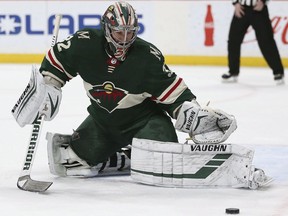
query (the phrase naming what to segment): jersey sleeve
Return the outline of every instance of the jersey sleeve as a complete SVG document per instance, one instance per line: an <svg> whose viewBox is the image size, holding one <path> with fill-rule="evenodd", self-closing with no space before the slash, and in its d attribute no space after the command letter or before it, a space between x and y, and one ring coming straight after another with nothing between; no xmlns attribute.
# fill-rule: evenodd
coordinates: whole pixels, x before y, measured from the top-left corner
<svg viewBox="0 0 288 216"><path fill-rule="evenodd" d="M75 34L70 36L66 39L63 41L56 43L53 47L49 49L44 58L41 64L40 71L41 73L45 75L49 75L57 79L63 83L64 84L71 79L77 75L77 65L75 64L76 60L76 52L78 44L76 33Z"/></svg>
<svg viewBox="0 0 288 216"><path fill-rule="evenodd" d="M150 62L146 64L147 75L144 83L145 83L148 93L152 94L152 99L164 110L173 118L176 118L176 112L181 105L186 101L190 101L196 98L196 97L190 90L181 77L177 76L177 74L170 70L168 66L165 64L165 60L162 54L155 46L151 45L150 48L150 53L146 59Z"/></svg>

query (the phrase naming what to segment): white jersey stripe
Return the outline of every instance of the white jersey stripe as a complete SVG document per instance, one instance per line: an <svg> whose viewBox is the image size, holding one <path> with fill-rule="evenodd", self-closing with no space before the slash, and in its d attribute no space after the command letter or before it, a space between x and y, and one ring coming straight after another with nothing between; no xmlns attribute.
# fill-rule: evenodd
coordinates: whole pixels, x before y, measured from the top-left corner
<svg viewBox="0 0 288 216"><path fill-rule="evenodd" d="M177 77L171 85L157 98L156 102L166 104L171 104L176 101L177 98L184 92L187 87L182 78Z"/></svg>

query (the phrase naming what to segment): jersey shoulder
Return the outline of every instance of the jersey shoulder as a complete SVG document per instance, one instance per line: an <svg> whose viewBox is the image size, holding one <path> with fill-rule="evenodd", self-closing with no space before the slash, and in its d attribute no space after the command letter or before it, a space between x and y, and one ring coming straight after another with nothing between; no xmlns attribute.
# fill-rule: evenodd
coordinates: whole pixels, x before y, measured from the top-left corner
<svg viewBox="0 0 288 216"><path fill-rule="evenodd" d="M98 41L99 43L103 43L104 38L105 39L103 31L101 29L97 29L85 28L86 29L82 29L75 32L73 36L73 40L77 43L83 43L81 42L87 43L91 42L95 43L95 41Z"/></svg>
<svg viewBox="0 0 288 216"><path fill-rule="evenodd" d="M93 56L102 56L104 52L104 45L106 40L104 36L103 31L98 29L81 29L74 33L70 43L71 47L68 51L71 55L74 60L79 59L77 60L88 58L86 57Z"/></svg>
<svg viewBox="0 0 288 216"><path fill-rule="evenodd" d="M153 44L145 40L138 37L137 38L133 44L133 48L136 54L137 52L142 58L145 57L145 59L150 60L148 61L154 60L155 61L164 62L164 58L162 52Z"/></svg>
<svg viewBox="0 0 288 216"><path fill-rule="evenodd" d="M104 35L104 33L102 29L97 29L87 28L83 28L85 29L81 29L75 32L75 34L80 36L80 39L82 35L83 36L85 37L86 35L90 37L91 38L99 37L103 37Z"/></svg>

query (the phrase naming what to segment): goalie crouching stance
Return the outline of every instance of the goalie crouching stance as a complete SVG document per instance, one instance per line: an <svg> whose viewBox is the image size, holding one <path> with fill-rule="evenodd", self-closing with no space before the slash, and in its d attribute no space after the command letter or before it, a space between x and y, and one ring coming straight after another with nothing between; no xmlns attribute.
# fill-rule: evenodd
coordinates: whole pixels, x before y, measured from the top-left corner
<svg viewBox="0 0 288 216"><path fill-rule="evenodd" d="M49 165L51 173L60 176L80 176L89 177L94 176L130 174L133 179L142 183L169 187L228 186L250 188L254 189L265 184L270 180L263 171L252 167L253 151L241 146L226 144L222 144L237 127L235 118L225 112L207 107L201 107L196 101L196 97L187 86L184 81L168 68L161 52L152 44L137 37L139 28L136 12L130 4L123 2L117 2L108 7L101 19L102 29L86 29L80 30L63 41L58 43L47 52L39 70L34 67L29 84L12 110L13 115L20 126L31 124L41 116L48 121L53 119L57 114L62 96L61 89L67 82L78 75L83 79L84 86L91 103L88 108L89 115L72 134L46 133ZM188 133L195 144L179 144L175 129ZM177 119L174 127L171 118Z"/></svg>

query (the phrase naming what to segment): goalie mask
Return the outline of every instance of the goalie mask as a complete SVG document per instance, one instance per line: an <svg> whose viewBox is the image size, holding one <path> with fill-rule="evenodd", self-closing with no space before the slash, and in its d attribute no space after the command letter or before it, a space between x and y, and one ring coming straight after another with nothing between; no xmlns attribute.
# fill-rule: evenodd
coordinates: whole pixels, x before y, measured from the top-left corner
<svg viewBox="0 0 288 216"><path fill-rule="evenodd" d="M133 43L136 39L139 28L138 23L138 19L134 9L131 5L125 2L117 2L112 5L110 5L102 17L101 22L105 37L109 45L110 50L117 59L121 61L124 61L129 48Z"/></svg>

